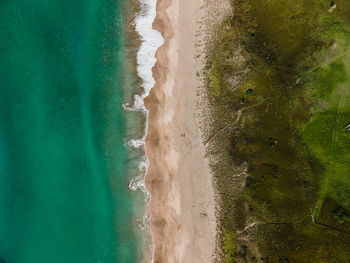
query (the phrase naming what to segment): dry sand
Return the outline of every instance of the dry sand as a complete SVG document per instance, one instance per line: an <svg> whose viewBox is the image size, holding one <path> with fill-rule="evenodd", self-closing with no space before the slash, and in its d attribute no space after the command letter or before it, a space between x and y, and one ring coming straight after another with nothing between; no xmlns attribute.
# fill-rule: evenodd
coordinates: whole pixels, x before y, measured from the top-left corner
<svg viewBox="0 0 350 263"><path fill-rule="evenodd" d="M165 43L158 51L156 55L158 60L153 70L156 84L145 101L146 106L149 111L149 122L148 135L146 139L146 150L150 163L146 180L147 187L152 196L150 207L151 229L155 244L154 262L159 263L171 262L192 263L214 262L216 224L214 204L214 192L212 186L212 178L208 162L205 158L205 149L201 139L195 115L196 105L196 91L200 84L196 76L196 71L200 68L199 61L195 59L196 33L201 4L201 0L158 0L157 11L157 17L154 23L154 28L160 31L165 39Z"/></svg>

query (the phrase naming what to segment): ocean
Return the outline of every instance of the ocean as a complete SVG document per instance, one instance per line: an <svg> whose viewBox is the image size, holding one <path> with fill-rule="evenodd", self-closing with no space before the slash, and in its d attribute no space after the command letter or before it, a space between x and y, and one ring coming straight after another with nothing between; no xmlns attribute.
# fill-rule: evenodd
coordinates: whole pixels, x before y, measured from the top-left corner
<svg viewBox="0 0 350 263"><path fill-rule="evenodd" d="M143 142L147 125L147 112L144 108L142 100L154 83L150 70L154 63L154 52L161 43L160 35L150 29L154 17L156 0L150 0L136 8L135 2L118 0L96 0L82 1L60 0L6 0L0 2L0 200L0 263L106 263L149 262L152 248L147 226L147 203L148 195L143 182L147 166ZM126 28L130 28L129 22L138 29L140 47L131 48ZM127 7L139 12L137 19L132 22L132 17L126 13ZM152 37L147 45L148 36Z"/></svg>

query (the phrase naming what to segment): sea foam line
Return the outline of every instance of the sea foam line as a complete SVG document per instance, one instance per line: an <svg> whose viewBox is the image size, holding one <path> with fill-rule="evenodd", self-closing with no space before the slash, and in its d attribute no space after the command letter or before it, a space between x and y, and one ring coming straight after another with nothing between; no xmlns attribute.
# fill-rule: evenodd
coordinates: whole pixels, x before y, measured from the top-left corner
<svg viewBox="0 0 350 263"><path fill-rule="evenodd" d="M156 15L156 8L157 0L139 0L141 8L141 11L137 14L133 23L141 39L141 44L138 52L137 53L137 73L142 80L143 94L135 94L133 100L133 106L127 103L122 106L127 111L139 111L144 113L146 117L145 129L142 138L136 138L129 141L128 145L133 148L141 148L145 151L145 141L148 129L148 113L149 113L144 104L144 98L148 96L155 83L152 72L152 69L156 62L155 54L158 48L163 44L164 40L160 33L153 29L152 25ZM147 172L148 164L148 159L145 155L145 159L139 164L146 175ZM130 187L133 191L143 187L136 187L131 184L136 181L135 177L130 183Z"/></svg>
<svg viewBox="0 0 350 263"><path fill-rule="evenodd" d="M148 96L155 83L152 72L152 69L156 62L155 54L157 50L165 41L159 32L153 29L152 25L156 15L156 10L157 0L139 0L141 11L136 16L134 23L135 28L141 39L141 44L137 54L137 73L142 80L143 94L135 94L133 100L133 105L127 104L123 104L123 108L128 111L142 111L146 116L145 130L142 138L133 139L128 142L128 146L135 148L141 148L145 150L145 140L147 135L148 125L148 111L145 107L144 102L144 98ZM145 187L141 185L137 177L130 181L130 189L135 190L140 189L145 190ZM147 174L148 162L147 155L144 160L139 164L146 175ZM140 186L135 186L133 182L138 185Z"/></svg>
<svg viewBox="0 0 350 263"><path fill-rule="evenodd" d="M147 173L149 162L146 153L145 144L148 128L148 117L149 113L144 104L144 98L148 96L155 83L152 72L152 69L156 62L155 54L158 48L165 42L159 31L154 30L152 25L156 15L157 0L139 0L141 11L136 16L134 23L135 28L141 39L141 44L137 54L137 73L142 80L143 94L135 94L133 100L133 105L128 104L124 104L123 108L128 111L140 111L144 113L146 117L145 130L142 139L134 139L129 142L129 146L136 148L143 148L145 155L142 161L140 162L139 167L141 173L139 176L132 179L129 184L129 188L134 191L140 189L145 193L146 197L147 207L151 196L147 190L145 184L145 177ZM143 224L141 226L142 229L149 229L149 215L148 208L142 220ZM152 258L151 262L153 262L154 246L152 248Z"/></svg>

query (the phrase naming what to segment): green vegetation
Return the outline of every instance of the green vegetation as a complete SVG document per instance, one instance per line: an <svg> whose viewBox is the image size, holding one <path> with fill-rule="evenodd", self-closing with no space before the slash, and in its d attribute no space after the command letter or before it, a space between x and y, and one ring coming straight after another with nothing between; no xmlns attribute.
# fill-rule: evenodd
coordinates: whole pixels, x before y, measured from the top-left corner
<svg viewBox="0 0 350 263"><path fill-rule="evenodd" d="M350 257L350 132L347 127L350 123L350 56L350 1L300 0L232 0L235 15L227 19L217 28L217 38L209 50L207 64L207 82L213 111L218 117L213 120L215 128L210 136L216 157L220 151L221 159L213 165L216 184L219 189L221 204L220 224L223 236L220 240L226 262L231 262L231 256L239 262L309 262L347 262ZM246 176L237 178L237 171L241 171L247 169ZM250 224L249 234L242 230Z"/></svg>
<svg viewBox="0 0 350 263"><path fill-rule="evenodd" d="M234 255L235 253L235 249L234 234L235 233L231 232L226 231L225 234L225 247L224 249L226 258L225 261L227 263L232 263L236 262Z"/></svg>
<svg viewBox="0 0 350 263"><path fill-rule="evenodd" d="M210 78L212 89L212 94L216 97L220 96L220 82L217 74L218 74L216 69L215 64L212 69L210 74Z"/></svg>
<svg viewBox="0 0 350 263"><path fill-rule="evenodd" d="M347 79L347 73L343 61L344 60L339 58L326 67L321 69L318 73L317 79L315 85L315 90L318 94L321 99L328 100L330 99L330 96L339 85L339 84L344 83Z"/></svg>
<svg viewBox="0 0 350 263"><path fill-rule="evenodd" d="M320 189L320 196L319 205L322 205L324 199L327 197L331 198L346 209L350 211L350 134L346 128L350 121L350 111L344 113L340 108L339 111L329 111L317 113L305 127L304 132L305 141L314 155L319 159L324 167L323 173L319 175Z"/></svg>

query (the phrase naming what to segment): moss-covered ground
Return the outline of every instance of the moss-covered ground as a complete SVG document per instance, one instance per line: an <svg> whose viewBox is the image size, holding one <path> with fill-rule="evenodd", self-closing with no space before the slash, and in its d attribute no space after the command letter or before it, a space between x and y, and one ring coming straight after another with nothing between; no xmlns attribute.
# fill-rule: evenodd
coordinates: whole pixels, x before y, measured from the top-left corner
<svg viewBox="0 0 350 263"><path fill-rule="evenodd" d="M216 37L208 51L206 81L213 112L218 116L213 122L214 129L209 141L225 156L214 167L216 183L221 202L220 224L222 228L222 262L350 262L350 0L331 1L319 0L232 0L233 16L226 19L216 30ZM237 188L237 172L245 168L244 186Z"/></svg>

